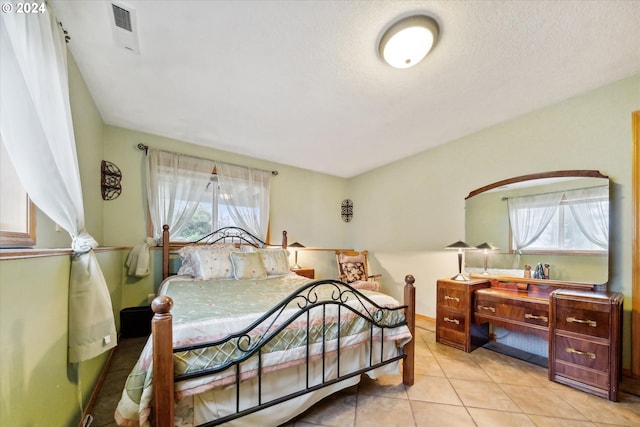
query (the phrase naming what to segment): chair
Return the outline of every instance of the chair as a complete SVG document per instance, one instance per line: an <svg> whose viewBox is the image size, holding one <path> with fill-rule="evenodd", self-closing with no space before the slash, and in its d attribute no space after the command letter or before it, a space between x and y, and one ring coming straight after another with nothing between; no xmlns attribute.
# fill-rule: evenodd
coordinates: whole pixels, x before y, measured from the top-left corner
<svg viewBox="0 0 640 427"><path fill-rule="evenodd" d="M348 284L357 289L366 289L378 291L380 288L379 279L382 275L378 274L369 276L368 251L341 251L337 250L335 251L338 268L338 279L343 282Z"/></svg>

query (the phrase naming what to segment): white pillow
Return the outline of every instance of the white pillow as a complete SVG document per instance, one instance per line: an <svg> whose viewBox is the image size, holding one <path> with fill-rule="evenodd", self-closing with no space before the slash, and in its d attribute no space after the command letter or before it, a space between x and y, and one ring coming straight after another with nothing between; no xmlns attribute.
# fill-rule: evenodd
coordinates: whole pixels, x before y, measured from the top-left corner
<svg viewBox="0 0 640 427"><path fill-rule="evenodd" d="M191 257L195 273L194 277L204 280L211 279L224 279L233 278L233 266L230 259L230 255L234 249L233 246L210 246L206 249L193 251Z"/></svg>
<svg viewBox="0 0 640 427"><path fill-rule="evenodd" d="M289 252L285 249L264 249L259 251L262 257L263 263L268 276L288 274L290 272L289 267Z"/></svg>
<svg viewBox="0 0 640 427"><path fill-rule="evenodd" d="M234 252L236 251L230 253L230 258L233 265L234 277L237 279L264 279L268 276L263 263L261 254L256 252Z"/></svg>

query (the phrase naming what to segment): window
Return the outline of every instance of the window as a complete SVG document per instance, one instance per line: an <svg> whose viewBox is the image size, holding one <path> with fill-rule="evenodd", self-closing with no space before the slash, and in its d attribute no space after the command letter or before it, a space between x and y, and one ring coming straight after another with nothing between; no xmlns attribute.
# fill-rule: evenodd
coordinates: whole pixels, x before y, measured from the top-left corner
<svg viewBox="0 0 640 427"><path fill-rule="evenodd" d="M0 138L0 247L31 247L35 245L35 208L22 185L14 168L10 160L1 137Z"/></svg>
<svg viewBox="0 0 640 427"><path fill-rule="evenodd" d="M596 187L577 190L572 190L557 194L523 197L525 203L510 203L509 209L511 222L512 248L517 251L524 253L538 252L607 253L608 249L608 234L609 212L608 187Z"/></svg>
<svg viewBox="0 0 640 427"><path fill-rule="evenodd" d="M213 175L208 186L196 208L192 217L182 229L176 234L172 234L171 240L175 242L189 242L194 241L216 230L225 226L235 225L230 214L230 207L227 201L231 199L234 195L221 192L217 177ZM184 207L188 202L184 200L176 202Z"/></svg>
<svg viewBox="0 0 640 427"><path fill-rule="evenodd" d="M258 170L149 148L147 154L148 200L154 239L161 237L162 225L166 224L170 226L172 242L183 242L194 241L219 228L226 226L238 226L264 240L267 234L268 224L271 172Z"/></svg>

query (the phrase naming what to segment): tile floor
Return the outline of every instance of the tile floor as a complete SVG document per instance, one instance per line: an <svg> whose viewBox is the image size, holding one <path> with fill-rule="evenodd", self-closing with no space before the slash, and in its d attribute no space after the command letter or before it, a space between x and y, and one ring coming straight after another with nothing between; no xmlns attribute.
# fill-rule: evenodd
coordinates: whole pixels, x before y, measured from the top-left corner
<svg viewBox="0 0 640 427"><path fill-rule="evenodd" d="M408 426L427 427L488 426L492 427L549 426L569 427L640 426L640 381L625 378L621 385L620 402L615 403L547 380L546 368L483 348L467 353L435 343L435 323L418 319L416 334L416 379L413 387L404 387L399 376L388 376L374 381L364 377L360 384L329 397L287 424L286 427L333 427ZM113 414L125 380L146 339L128 339L122 341L117 350L106 381L92 412L94 419L91 427L114 427Z"/></svg>

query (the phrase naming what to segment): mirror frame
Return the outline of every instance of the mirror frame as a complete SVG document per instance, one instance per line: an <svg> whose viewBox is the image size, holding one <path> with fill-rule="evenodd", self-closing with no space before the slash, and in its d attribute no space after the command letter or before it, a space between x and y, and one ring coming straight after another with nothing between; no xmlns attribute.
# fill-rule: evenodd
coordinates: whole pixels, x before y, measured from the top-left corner
<svg viewBox="0 0 640 427"><path fill-rule="evenodd" d="M481 187L470 192L465 198L466 201L469 198L487 191L503 186L525 181L548 178L574 177L579 178L604 178L608 179L609 177L602 174L596 170L563 170L559 171L554 171L524 175L503 180Z"/></svg>

